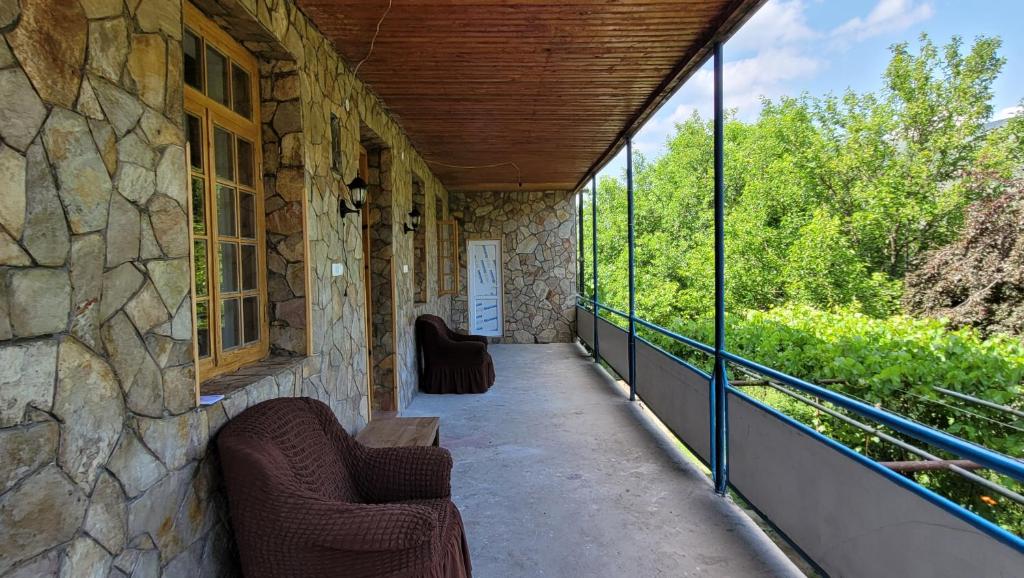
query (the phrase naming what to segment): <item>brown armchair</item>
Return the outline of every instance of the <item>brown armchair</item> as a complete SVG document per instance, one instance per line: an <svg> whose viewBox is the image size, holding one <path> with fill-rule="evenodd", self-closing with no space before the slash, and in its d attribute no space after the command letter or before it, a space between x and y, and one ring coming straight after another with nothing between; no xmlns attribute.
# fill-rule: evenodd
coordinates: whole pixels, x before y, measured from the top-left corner
<svg viewBox="0 0 1024 578"><path fill-rule="evenodd" d="M460 334L449 329L441 318L433 315L421 315L416 321L417 362L419 375L419 389L427 393L485 393L493 383L495 378L493 362L487 350L487 339L481 336Z"/></svg>
<svg viewBox="0 0 1024 578"><path fill-rule="evenodd" d="M239 548L243 573L249 577L373 577L394 576L462 578L471 576L471 566L460 513L450 498L451 457L446 449L431 447L367 448L348 435L326 404L310 398L281 398L259 403L229 422L218 435L218 446L226 484L232 525Z"/></svg>

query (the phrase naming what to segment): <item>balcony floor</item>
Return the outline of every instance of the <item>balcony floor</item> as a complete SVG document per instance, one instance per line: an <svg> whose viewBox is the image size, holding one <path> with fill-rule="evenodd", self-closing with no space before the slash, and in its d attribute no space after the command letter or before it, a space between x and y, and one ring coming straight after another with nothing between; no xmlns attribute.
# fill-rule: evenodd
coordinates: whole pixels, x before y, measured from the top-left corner
<svg viewBox="0 0 1024 578"><path fill-rule="evenodd" d="M687 460L636 404L630 404L619 389L575 344L491 345L498 380L486 395L418 395L404 415L441 417L441 442L454 456L453 497L464 517L476 576L484 578L513 576L602 577L635 576L803 576L764 533L731 502L715 495L707 477Z"/></svg>

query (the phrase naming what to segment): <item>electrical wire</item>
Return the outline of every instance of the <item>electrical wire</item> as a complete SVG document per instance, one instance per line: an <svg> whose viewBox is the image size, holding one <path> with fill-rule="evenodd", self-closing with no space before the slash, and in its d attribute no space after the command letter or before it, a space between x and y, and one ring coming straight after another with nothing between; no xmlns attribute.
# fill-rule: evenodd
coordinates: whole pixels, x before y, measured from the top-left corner
<svg viewBox="0 0 1024 578"><path fill-rule="evenodd" d="M1019 410L1011 407L995 403L984 399L936 386L932 386L932 389L941 393L967 402L1010 414L1018 418L1024 418L1024 411Z"/></svg>
<svg viewBox="0 0 1024 578"><path fill-rule="evenodd" d="M976 413L964 408L953 406L938 400L932 399L909 391L905 389L897 389L896 391L932 404L941 406L953 411L956 411L991 423L995 425L1022 433L1024 433L1024 429L1008 423L1001 422L993 418Z"/></svg>
<svg viewBox="0 0 1024 578"><path fill-rule="evenodd" d="M358 72L363 63L369 59L373 51L376 39L379 34L382 23L391 9L393 0L388 0L388 6L380 18L377 23L375 32L371 40L370 46L366 56L356 65L353 74L358 76Z"/></svg>
<svg viewBox="0 0 1024 578"><path fill-rule="evenodd" d="M522 187L522 180L521 169L517 163L510 161L484 165L455 165L433 160L426 160L427 163L444 167L449 168L468 170L491 168L494 168L504 166L511 166L515 168L517 172L517 179L520 190Z"/></svg>
<svg viewBox="0 0 1024 578"><path fill-rule="evenodd" d="M438 161L427 161L428 163L445 167L450 168L470 170L477 169L502 167L508 165L515 167L516 179L519 183L519 189L522 189L522 171L517 164L512 162L498 163L487 165L452 165ZM359 75L359 68L370 59L370 55L374 53L374 46L377 42L377 37L381 32L381 26L390 11L393 0L388 0L386 8L377 23L377 30L374 31L374 36L370 41L370 48L367 52L366 56L360 60L352 74Z"/></svg>

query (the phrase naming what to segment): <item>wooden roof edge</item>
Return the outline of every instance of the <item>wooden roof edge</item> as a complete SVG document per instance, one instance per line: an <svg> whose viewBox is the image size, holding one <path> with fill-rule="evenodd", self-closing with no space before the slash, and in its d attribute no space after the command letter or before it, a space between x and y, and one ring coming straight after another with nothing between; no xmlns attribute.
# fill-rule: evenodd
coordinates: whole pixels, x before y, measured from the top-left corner
<svg viewBox="0 0 1024 578"><path fill-rule="evenodd" d="M768 0L734 0L723 12L723 16L693 48L687 52L620 131L618 135L587 170L572 190L579 191L617 155L625 145L627 137L632 137L641 125L656 114L684 83L712 57L714 44L718 42L725 42L749 20L757 10L765 4Z"/></svg>

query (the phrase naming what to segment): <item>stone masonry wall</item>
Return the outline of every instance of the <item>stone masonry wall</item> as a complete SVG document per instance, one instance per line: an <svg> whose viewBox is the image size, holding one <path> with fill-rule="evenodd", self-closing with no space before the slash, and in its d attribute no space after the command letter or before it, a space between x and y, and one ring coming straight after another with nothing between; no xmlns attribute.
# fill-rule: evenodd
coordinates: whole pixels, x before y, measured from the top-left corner
<svg viewBox="0 0 1024 578"><path fill-rule="evenodd" d="M360 218L338 216L338 196L357 171L360 122L371 128L392 151L393 214L405 215L411 208L411 173L419 175L430 198L448 196L378 99L355 78L327 42L289 0L199 0L196 5L261 59L267 220L270 228L274 356L203 386L228 395L222 402L197 409L194 391L181 45L183 9L179 0L0 0L0 576L228 576L238 574L213 440L219 427L250 405L279 396L307 395L326 402L349 431L359 430L368 420ZM413 275L396 273L397 364L402 408L415 392ZM394 223L395 267L412 266L412 236L401 234L401 221ZM330 114L342 120L342 171L331 171ZM436 287L424 309L446 310L448 299L436 299ZM344 275L332 277L331 263L343 264Z"/></svg>
<svg viewBox="0 0 1024 578"><path fill-rule="evenodd" d="M434 314L450 322L452 310L452 299L450 295L439 296L437 228L437 223L445 218L450 196L442 190L437 189L425 188L423 192L424 202L422 213L421 227L425 234L426 271L427 297L426 302L414 304L413 318L426 314ZM399 400L401 407L407 407L416 392L410 388L406 388L399 391ZM413 358L413 369L415 372L415 358ZM421 263L415 263L418 268Z"/></svg>
<svg viewBox="0 0 1024 578"><path fill-rule="evenodd" d="M476 239L501 239L503 252L504 336L498 341L509 343L534 343L571 342L574 337L576 281L576 237L573 194L563 191L546 192L509 192L453 193L451 197L451 214L459 222L460 291L452 304L451 321L460 331L468 331L468 289L466 269L466 241Z"/></svg>
<svg viewBox="0 0 1024 578"><path fill-rule="evenodd" d="M372 345L373 411L393 411L397 409L393 400L395 384L395 343L393 306L394 290L393 284L394 274L392 265L393 261L392 195L387 177L391 166L391 153L388 149L372 148L368 151L368 220L370 244L371 298L372 334L370 338Z"/></svg>
<svg viewBox="0 0 1024 578"><path fill-rule="evenodd" d="M265 193L264 207L267 233L267 272L271 349L277 352L305 355L307 346L307 306L306 291L307 275L303 201L305 189L305 143L301 112L299 73L294 60L277 59L264 48L260 66L262 141Z"/></svg>
<svg viewBox="0 0 1024 578"><path fill-rule="evenodd" d="M199 449L208 431L207 414L195 411L190 289L186 175L182 130L181 21L179 6L155 0L132 3L131 11L123 2L50 0L4 1L0 2L0 275L0 555L0 574L98 576L119 572L158 573L161 564L169 564L201 534L213 535L216 517L206 515L199 504L211 504L206 467L197 464Z"/></svg>

